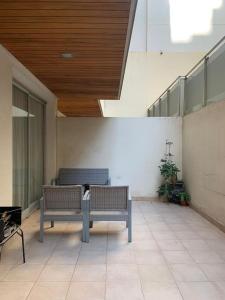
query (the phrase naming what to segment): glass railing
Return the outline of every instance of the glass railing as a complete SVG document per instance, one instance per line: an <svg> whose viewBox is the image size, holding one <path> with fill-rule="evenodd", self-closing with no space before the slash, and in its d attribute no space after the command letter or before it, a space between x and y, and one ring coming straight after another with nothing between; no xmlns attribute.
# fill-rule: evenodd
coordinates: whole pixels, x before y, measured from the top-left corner
<svg viewBox="0 0 225 300"><path fill-rule="evenodd" d="M225 100L225 35L185 76L179 76L161 95L148 109L148 117L155 117L182 116L198 110L207 105L214 102Z"/></svg>

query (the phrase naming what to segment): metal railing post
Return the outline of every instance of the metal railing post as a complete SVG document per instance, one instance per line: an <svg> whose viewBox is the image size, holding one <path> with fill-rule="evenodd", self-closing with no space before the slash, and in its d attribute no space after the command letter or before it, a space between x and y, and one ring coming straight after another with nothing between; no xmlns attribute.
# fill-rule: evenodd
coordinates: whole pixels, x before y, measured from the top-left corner
<svg viewBox="0 0 225 300"><path fill-rule="evenodd" d="M205 57L204 62L204 80L203 95L203 101L202 105L203 107L207 105L207 66L209 57Z"/></svg>
<svg viewBox="0 0 225 300"><path fill-rule="evenodd" d="M159 98L159 103L158 101L159 105L158 103L159 107L159 117L161 117L161 98Z"/></svg>
<svg viewBox="0 0 225 300"><path fill-rule="evenodd" d="M169 114L169 110L170 102L169 104L170 100L170 90L168 90L166 94L167 94L167 98L165 99L167 99L166 104L166 115L168 118Z"/></svg>
<svg viewBox="0 0 225 300"><path fill-rule="evenodd" d="M184 116L185 102L185 79L184 77L180 77L179 86L180 84L179 100L179 116Z"/></svg>

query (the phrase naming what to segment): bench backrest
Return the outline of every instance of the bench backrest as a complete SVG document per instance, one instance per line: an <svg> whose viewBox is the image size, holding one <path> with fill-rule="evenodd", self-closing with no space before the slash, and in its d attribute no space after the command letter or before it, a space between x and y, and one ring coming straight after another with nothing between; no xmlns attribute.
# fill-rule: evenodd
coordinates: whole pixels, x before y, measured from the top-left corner
<svg viewBox="0 0 225 300"><path fill-rule="evenodd" d="M128 209L129 186L90 186L90 208L93 210L124 210Z"/></svg>
<svg viewBox="0 0 225 300"><path fill-rule="evenodd" d="M83 195L83 190L82 186L43 186L43 191L44 209L47 210L60 210L81 209L81 203Z"/></svg>
<svg viewBox="0 0 225 300"><path fill-rule="evenodd" d="M59 174L58 178L56 182L57 185L83 185L87 184L91 185L108 185L109 183L109 169L105 169L93 168L92 169L88 168L63 168L59 169Z"/></svg>

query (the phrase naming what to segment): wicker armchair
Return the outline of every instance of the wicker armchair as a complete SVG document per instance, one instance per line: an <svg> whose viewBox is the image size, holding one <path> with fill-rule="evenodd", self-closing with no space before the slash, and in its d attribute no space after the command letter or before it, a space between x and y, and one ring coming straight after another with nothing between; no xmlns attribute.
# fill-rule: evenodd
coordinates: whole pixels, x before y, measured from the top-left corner
<svg viewBox="0 0 225 300"><path fill-rule="evenodd" d="M44 236L44 221L51 221L51 227L54 227L54 221L83 221L84 225L83 200L83 190L82 186L43 186L43 196L40 201L40 241L43 242ZM85 232L83 226L82 240L85 241Z"/></svg>
<svg viewBox="0 0 225 300"><path fill-rule="evenodd" d="M128 229L128 241L131 242L132 240L132 216L131 212L132 206L132 202L129 198L129 186L90 186L90 191L86 193L84 198L85 206L84 212L85 216L85 220L86 242L90 241L89 240L89 221L125 221Z"/></svg>

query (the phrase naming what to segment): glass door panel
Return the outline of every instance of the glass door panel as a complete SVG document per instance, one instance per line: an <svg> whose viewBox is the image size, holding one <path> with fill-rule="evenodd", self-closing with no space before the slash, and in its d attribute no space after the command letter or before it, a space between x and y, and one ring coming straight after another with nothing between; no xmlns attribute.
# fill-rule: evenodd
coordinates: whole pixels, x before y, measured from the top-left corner
<svg viewBox="0 0 225 300"><path fill-rule="evenodd" d="M13 86L13 205L22 206L23 210L28 207L28 95L24 92L19 89L15 86Z"/></svg>
<svg viewBox="0 0 225 300"><path fill-rule="evenodd" d="M41 198L42 190L42 186L44 182L44 142L43 138L44 126L44 104L37 101L33 98L29 96L29 204L33 203Z"/></svg>

